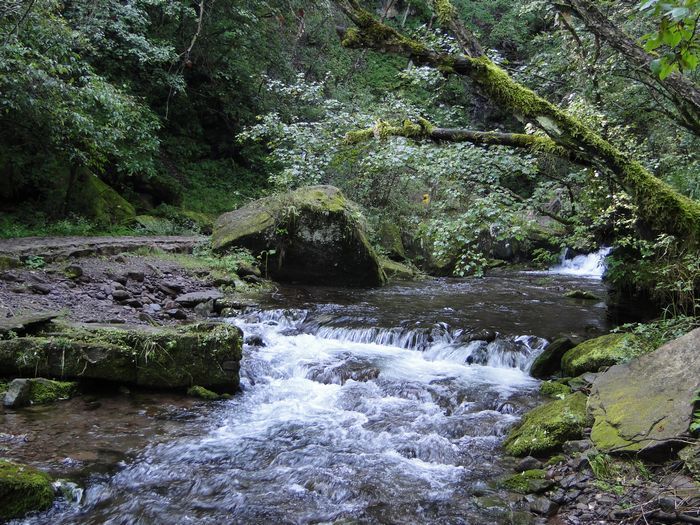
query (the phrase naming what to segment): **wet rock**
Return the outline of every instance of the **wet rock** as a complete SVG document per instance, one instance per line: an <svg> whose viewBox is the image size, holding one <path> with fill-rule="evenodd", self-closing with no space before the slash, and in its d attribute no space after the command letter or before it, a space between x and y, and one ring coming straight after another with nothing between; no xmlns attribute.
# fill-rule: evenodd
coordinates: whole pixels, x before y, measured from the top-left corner
<svg viewBox="0 0 700 525"><path fill-rule="evenodd" d="M238 362L241 356L241 333L236 327L222 324L201 324L175 328L159 328L142 326L116 327L85 325L67 325L45 337L23 337L0 341L0 377L18 375L29 372L47 376L101 380L158 388L178 388L189 387L194 383L216 391L235 391L238 386Z"/></svg>
<svg viewBox="0 0 700 525"><path fill-rule="evenodd" d="M187 390L187 395L192 397L196 397L203 400L212 401L221 399L221 396L212 391L200 386L195 385L191 387Z"/></svg>
<svg viewBox="0 0 700 525"><path fill-rule="evenodd" d="M527 470L542 469L542 462L531 456L527 456L520 461L516 467L516 471L522 472Z"/></svg>
<svg viewBox="0 0 700 525"><path fill-rule="evenodd" d="M30 404L31 385L28 379L14 379L9 385L4 397L3 404L5 407L12 408L21 408Z"/></svg>
<svg viewBox="0 0 700 525"><path fill-rule="evenodd" d="M217 290L205 290L207 291L193 292L178 296L175 300L177 304L187 307L193 307L201 303L205 303L209 301L215 301L223 297L223 294Z"/></svg>
<svg viewBox="0 0 700 525"><path fill-rule="evenodd" d="M536 358L531 367L530 373L534 378L544 379L554 374L561 369L561 359L566 352L574 347L573 342L568 338L560 338L554 340L546 346L540 355Z"/></svg>
<svg viewBox="0 0 700 525"><path fill-rule="evenodd" d="M599 450L612 453L627 452L637 452L647 454L665 454L681 448L693 418L693 405L689 402L700 388L700 360L697 355L700 344L700 329L696 329L650 353L628 363L614 366L597 378L593 386L588 408L595 419L590 437Z"/></svg>
<svg viewBox="0 0 700 525"><path fill-rule="evenodd" d="M513 428L506 439L504 445L508 453L515 456L524 456L529 454L542 455L559 450L565 441L580 438L583 430L589 421L586 412L587 397L580 392L569 395L564 399L556 400L536 408L525 415L520 423Z"/></svg>
<svg viewBox="0 0 700 525"><path fill-rule="evenodd" d="M591 292L583 290L577 289L578 290L573 290L565 292L564 296L568 298L580 299L587 300L600 300L600 298L596 295Z"/></svg>
<svg viewBox="0 0 700 525"><path fill-rule="evenodd" d="M54 381L42 378L20 379L15 379L8 385L8 389L4 399L4 406L11 408L18 408L32 404L46 404L69 398L73 396L77 389L77 384L73 382Z"/></svg>
<svg viewBox="0 0 700 525"><path fill-rule="evenodd" d="M143 307L143 303L140 300L132 298L125 301L124 302L125 305L136 309L141 308Z"/></svg>
<svg viewBox="0 0 700 525"><path fill-rule="evenodd" d="M245 344L255 347L265 347L266 345L262 337L258 335L250 335L245 338Z"/></svg>
<svg viewBox="0 0 700 525"><path fill-rule="evenodd" d="M549 517L557 513L560 505L545 497L539 496L535 497L529 498L529 509L533 512L537 514Z"/></svg>
<svg viewBox="0 0 700 525"><path fill-rule="evenodd" d="M7 520L15 518L20 518L33 511L41 511L49 508L54 501L54 492L51 479L47 474L31 467L3 460L0 460L0 520Z"/></svg>
<svg viewBox="0 0 700 525"><path fill-rule="evenodd" d="M216 222L212 238L212 245L215 250L221 252L236 246L246 247L264 258L265 266L275 280L296 281L318 284L329 284L359 286L374 286L383 284L386 280L375 252L368 241L362 223L356 219L360 210L343 195L339 189L331 186L311 186L282 195L261 199L235 211L222 215Z"/></svg>
<svg viewBox="0 0 700 525"><path fill-rule="evenodd" d="M162 309L162 308L160 304L152 303L153 304L148 304L144 306L143 311L144 309L144 313L151 315L155 315L159 313Z"/></svg>
<svg viewBox="0 0 700 525"><path fill-rule="evenodd" d="M602 368L611 366L628 360L649 350L643 341L633 334L619 333L614 333L588 340L578 345L564 354L561 361L562 371L564 375L572 377L578 376L587 372L597 372Z"/></svg>

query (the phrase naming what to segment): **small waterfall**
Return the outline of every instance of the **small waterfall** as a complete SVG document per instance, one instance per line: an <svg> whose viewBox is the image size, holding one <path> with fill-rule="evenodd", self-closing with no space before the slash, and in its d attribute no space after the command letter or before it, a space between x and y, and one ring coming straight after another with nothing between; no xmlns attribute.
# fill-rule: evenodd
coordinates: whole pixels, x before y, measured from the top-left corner
<svg viewBox="0 0 700 525"><path fill-rule="evenodd" d="M358 321L350 317L336 317L329 315L312 315L308 310L269 310L248 312L242 318L247 325L247 330L251 330L251 324L275 327L277 332L287 336L305 334L321 339L343 342L397 348L420 352L423 359L430 361L446 361L457 364L468 365L479 365L497 368L515 368L527 373L536 355L546 346L547 340L532 336L505 337L495 333L451 328L447 323L441 322L429 327L364 327L346 326Z"/></svg>
<svg viewBox="0 0 700 525"><path fill-rule="evenodd" d="M562 255L560 264L548 270L548 273L554 274L601 279L606 269L605 263L605 259L612 249L608 247L604 247L596 252L583 255L579 255L571 259L566 259L566 250Z"/></svg>

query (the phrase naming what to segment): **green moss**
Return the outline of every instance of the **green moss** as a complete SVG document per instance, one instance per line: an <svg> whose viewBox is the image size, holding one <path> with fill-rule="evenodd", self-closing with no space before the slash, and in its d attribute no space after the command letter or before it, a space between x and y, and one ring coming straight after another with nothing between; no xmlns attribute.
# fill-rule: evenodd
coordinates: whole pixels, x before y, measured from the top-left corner
<svg viewBox="0 0 700 525"><path fill-rule="evenodd" d="M187 395L209 401L220 400L221 396L203 387L195 385L191 387L187 390Z"/></svg>
<svg viewBox="0 0 700 525"><path fill-rule="evenodd" d="M451 0L434 0L434 10L440 24L444 26L450 25L450 23L456 15L456 10L450 1Z"/></svg>
<svg viewBox="0 0 700 525"><path fill-rule="evenodd" d="M510 491L517 492L523 494L531 494L544 492L553 486L553 482L546 479L546 472L541 469L529 470L507 477L499 483L500 487Z"/></svg>
<svg viewBox="0 0 700 525"><path fill-rule="evenodd" d="M44 379L33 379L31 382L31 388L30 399L33 404L46 404L55 402L64 399L68 399L74 395L77 390L77 383L73 382L55 381Z"/></svg>
<svg viewBox="0 0 700 525"><path fill-rule="evenodd" d="M13 257L8 256L0 255L0 271L11 269L18 268L22 266L22 262L18 259Z"/></svg>
<svg viewBox="0 0 700 525"><path fill-rule="evenodd" d="M17 375L32 374L55 377L99 379L159 388L179 388L199 384L216 390L234 391L238 384L238 362L241 357L241 339L237 327L221 324L202 324L176 328L124 327L117 328L61 326L60 331L45 337L22 337L0 342L0 369Z"/></svg>
<svg viewBox="0 0 700 525"><path fill-rule="evenodd" d="M587 397L578 391L564 399L553 401L536 408L525 415L520 423L511 430L504 444L507 452L514 456L537 455L544 455L558 450L565 441L580 438L583 430L589 422L586 412Z"/></svg>
<svg viewBox="0 0 700 525"><path fill-rule="evenodd" d="M567 386L557 382L549 381L544 381L540 386L540 393L547 396L552 397L557 397L566 396L571 393L571 388Z"/></svg>
<svg viewBox="0 0 700 525"><path fill-rule="evenodd" d="M54 499L54 493L49 476L31 467L10 462L0 459L0 520L19 518L30 512L44 510L50 507Z"/></svg>
<svg viewBox="0 0 700 525"><path fill-rule="evenodd" d="M548 459L546 463L545 462L545 466L552 466L565 462L567 458L562 454L557 454Z"/></svg>
<svg viewBox="0 0 700 525"><path fill-rule="evenodd" d="M651 350L641 339L634 335L621 333L619 334L610 334L586 341L566 352L562 358L562 370L565 375L572 376L577 376L587 372L597 372L603 367L607 367L627 361Z"/></svg>

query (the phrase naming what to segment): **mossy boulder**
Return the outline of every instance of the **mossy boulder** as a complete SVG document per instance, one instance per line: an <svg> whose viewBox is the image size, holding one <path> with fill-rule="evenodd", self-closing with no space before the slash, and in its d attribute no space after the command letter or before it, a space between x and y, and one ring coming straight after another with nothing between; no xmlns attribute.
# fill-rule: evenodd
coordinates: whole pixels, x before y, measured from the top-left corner
<svg viewBox="0 0 700 525"><path fill-rule="evenodd" d="M381 258L380 261L381 267L389 280L412 280L417 278L420 276L419 272L410 266L395 261L387 258Z"/></svg>
<svg viewBox="0 0 700 525"><path fill-rule="evenodd" d="M564 337L556 339L547 345L533 363L530 370L530 375L539 379L544 379L554 374L560 370L561 366L561 359L565 353L574 347L574 345L569 338Z"/></svg>
<svg viewBox="0 0 700 525"><path fill-rule="evenodd" d="M546 470L538 469L529 470L509 476L501 481L498 486L507 490L523 494L535 494L544 492L553 487L554 483L553 481L546 479Z"/></svg>
<svg viewBox="0 0 700 525"><path fill-rule="evenodd" d="M650 350L646 344L638 337L632 334L622 333L614 333L588 340L567 351L561 359L562 372L568 376L578 376L587 372L597 372L602 368L625 362Z"/></svg>
<svg viewBox="0 0 700 525"><path fill-rule="evenodd" d="M69 198L69 209L80 215L87 217L100 224L122 224L132 221L136 214L134 206L121 196L118 192L87 169L80 169L75 184L75 189Z"/></svg>
<svg viewBox="0 0 700 525"><path fill-rule="evenodd" d="M33 378L29 379L15 379L8 385L3 402L6 407L16 408L36 404L47 404L72 397L77 392L77 383L73 382L55 381L43 378Z"/></svg>
<svg viewBox="0 0 700 525"><path fill-rule="evenodd" d="M511 430L504 444L506 451L512 456L524 456L528 455L541 456L559 450L565 441L581 438L583 430L590 422L586 412L586 404L587 398L583 393L577 392L564 398L550 402L538 407L524 415L522 421Z"/></svg>
<svg viewBox="0 0 700 525"><path fill-rule="evenodd" d="M670 342L656 350L626 363L614 366L597 377L592 387L588 408L595 421L592 430L591 439L599 450L610 453L631 453L653 455L666 455L681 448L689 437L689 427L693 420L693 407L692 400L700 388L700 360L697 353L700 348L700 329L696 329L680 338Z"/></svg>
<svg viewBox="0 0 700 525"><path fill-rule="evenodd" d="M383 284L386 279L376 255L367 238L359 208L345 197L339 189L331 186L313 186L255 201L242 208L220 216L215 224L212 239L213 249L221 253L233 247L245 247L261 258L264 269L272 278L282 281L294 281L311 283L356 286L374 286Z"/></svg>
<svg viewBox="0 0 700 525"><path fill-rule="evenodd" d="M402 239L401 231L398 225L392 222L384 221L379 226L378 231L379 243L386 253L389 259L396 261L404 261L406 258L406 254Z"/></svg>
<svg viewBox="0 0 700 525"><path fill-rule="evenodd" d="M66 325L32 336L0 341L0 376L37 375L70 379L83 379L104 380L156 388L187 388L193 385L200 385L219 392L234 392L239 384L239 363L241 356L241 334L239 329L231 325L205 323L173 328L77 325Z"/></svg>
<svg viewBox="0 0 700 525"><path fill-rule="evenodd" d="M0 255L0 271L4 271L10 269L20 268L22 266L22 262L18 258L4 255Z"/></svg>
<svg viewBox="0 0 700 525"><path fill-rule="evenodd" d="M198 385L190 387L187 391L187 395L192 397L196 397L204 400L211 401L219 400L222 397L218 394Z"/></svg>
<svg viewBox="0 0 700 525"><path fill-rule="evenodd" d="M39 511L48 509L52 505L54 498L54 492L51 479L47 474L31 467L3 460L0 460L0 520L8 520L14 518L20 518L32 511Z"/></svg>

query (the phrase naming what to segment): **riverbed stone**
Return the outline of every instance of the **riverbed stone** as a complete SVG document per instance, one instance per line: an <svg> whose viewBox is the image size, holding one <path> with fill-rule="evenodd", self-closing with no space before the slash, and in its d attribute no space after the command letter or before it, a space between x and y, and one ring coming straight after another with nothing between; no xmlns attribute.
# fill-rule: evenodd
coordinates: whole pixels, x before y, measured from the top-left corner
<svg viewBox="0 0 700 525"><path fill-rule="evenodd" d="M217 290L213 289L209 290L192 292L178 296L175 300L176 303L186 307L193 307L201 303L206 303L210 301L215 301L223 297L223 294Z"/></svg>
<svg viewBox="0 0 700 525"><path fill-rule="evenodd" d="M643 453L651 455L665 454L681 448L681 442L686 441L690 425L693 419L693 405L691 401L700 388L700 360L697 355L700 350L700 328L664 345L656 350L624 364L614 366L598 376L593 384L588 405L589 412L594 418L591 438L598 449L610 453Z"/></svg>
<svg viewBox="0 0 700 525"><path fill-rule="evenodd" d="M638 337L633 334L625 333L613 333L585 341L565 353L560 361L563 374L567 376L578 376L587 372L597 372L602 368L612 366L622 362L625 362L650 350L646 344Z"/></svg>
<svg viewBox="0 0 700 525"><path fill-rule="evenodd" d="M50 507L54 499L54 492L51 479L47 474L31 467L3 460L0 460L0 520L6 520L14 518L20 518L30 512L44 510Z"/></svg>
<svg viewBox="0 0 700 525"><path fill-rule="evenodd" d="M554 482L546 478L546 472L541 469L531 469L507 477L499 483L501 487L511 491L523 494L532 494L543 493L554 486Z"/></svg>
<svg viewBox="0 0 700 525"><path fill-rule="evenodd" d="M193 325L167 328L150 326L106 325L61 325L52 331L30 337L22 337L0 341L0 377L33 374L57 378L103 380L155 388L187 388L196 384L218 392L231 392L237 390L239 382L238 367L241 356L241 334L239 329L228 324L203 323Z"/></svg>
<svg viewBox="0 0 700 525"><path fill-rule="evenodd" d="M67 399L73 396L77 389L77 383L60 381L55 381L43 378L35 378L27 379L19 378L13 380L8 386L3 402L4 406L10 408L18 408L32 404L48 404L63 399Z"/></svg>
<svg viewBox="0 0 700 525"><path fill-rule="evenodd" d="M386 279L376 254L368 241L359 207L347 199L339 189L332 186L312 186L258 200L232 212L221 215L215 225L212 238L212 245L215 251L223 252L238 246L247 248L260 258L263 271L275 280L354 286L375 286L383 284Z"/></svg>
<svg viewBox="0 0 700 525"><path fill-rule="evenodd" d="M563 337L555 340L548 344L532 364L530 371L530 375L539 379L544 379L551 376L560 370L561 366L561 359L566 352L574 347L574 343L569 338Z"/></svg>
<svg viewBox="0 0 700 525"><path fill-rule="evenodd" d="M589 424L589 419L586 413L586 405L587 397L580 391L564 398L550 402L538 407L524 415L522 421L511 430L504 443L506 451L513 456L523 456L527 455L540 456L559 450L565 441L582 438L583 429Z"/></svg>

